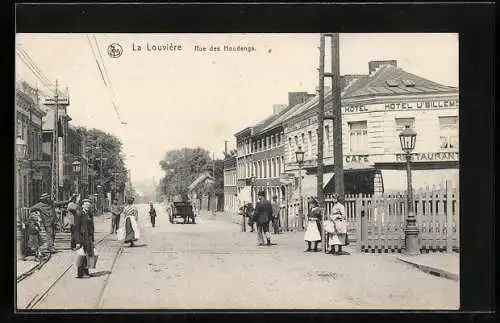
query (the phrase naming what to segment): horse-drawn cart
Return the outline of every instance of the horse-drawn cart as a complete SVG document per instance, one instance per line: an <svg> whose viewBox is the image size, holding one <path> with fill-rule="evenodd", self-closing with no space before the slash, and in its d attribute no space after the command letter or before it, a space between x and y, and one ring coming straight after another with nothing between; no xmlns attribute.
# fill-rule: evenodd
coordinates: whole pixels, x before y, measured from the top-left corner
<svg viewBox="0 0 500 323"><path fill-rule="evenodd" d="M175 223L175 218L182 218L184 224L189 223L195 223L195 214L191 202L184 201L182 202L174 202L170 203L168 207L168 211L169 219L170 223Z"/></svg>

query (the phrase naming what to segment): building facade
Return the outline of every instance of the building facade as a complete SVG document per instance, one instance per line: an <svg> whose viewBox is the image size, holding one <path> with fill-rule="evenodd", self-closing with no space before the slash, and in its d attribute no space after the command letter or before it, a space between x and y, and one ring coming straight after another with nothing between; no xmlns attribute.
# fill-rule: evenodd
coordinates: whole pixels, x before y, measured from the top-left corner
<svg viewBox="0 0 500 323"><path fill-rule="evenodd" d="M46 113L40 108L38 91L26 82L19 80L16 85L15 113L16 121L16 193L16 204L17 208L32 206L36 202L43 191L46 171L50 169L50 164L44 164L42 161L42 119Z"/></svg>
<svg viewBox="0 0 500 323"><path fill-rule="evenodd" d="M236 157L227 157L224 161L224 211L232 212L234 213L238 211L239 205L237 197L238 193L237 184Z"/></svg>
<svg viewBox="0 0 500 323"><path fill-rule="evenodd" d="M458 184L458 114L459 94L457 88L442 85L407 72L397 67L397 61L378 61L369 63L369 75L359 75L345 85L341 95L342 113L343 162L346 193L365 193L370 194L386 191L401 191L406 189L406 166L405 157L401 149L398 134L408 125L417 132L416 146L412 156L413 184L414 188L423 188L427 186L438 185L449 179ZM317 122L318 98L314 98L287 120L284 126L287 144L285 146L286 171L298 175L298 166L295 161L294 153L300 146L305 152L305 159L303 181L303 196L316 195L317 149ZM331 120L324 120L324 192L330 193L334 192L333 155L333 137ZM325 114L332 114L331 91L327 91L325 99Z"/></svg>

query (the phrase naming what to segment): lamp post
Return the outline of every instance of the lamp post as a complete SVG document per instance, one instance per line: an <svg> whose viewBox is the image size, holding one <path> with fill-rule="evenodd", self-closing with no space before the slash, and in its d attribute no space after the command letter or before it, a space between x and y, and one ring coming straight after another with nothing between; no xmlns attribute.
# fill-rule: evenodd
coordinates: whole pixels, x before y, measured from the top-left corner
<svg viewBox="0 0 500 323"><path fill-rule="evenodd" d="M403 131L399 135L401 149L406 153L407 179L407 212L406 225L404 230L405 234L405 253L408 255L416 255L420 254L420 248L418 238L419 230L416 224L416 218L414 214L412 188L411 165L411 152L415 147L417 133L407 125Z"/></svg>
<svg viewBox="0 0 500 323"><path fill-rule="evenodd" d="M102 211L103 202L102 199L102 185L97 185L97 192L98 190L97 197L98 209L99 215L102 215L103 212Z"/></svg>
<svg viewBox="0 0 500 323"><path fill-rule="evenodd" d="M79 194L79 179L80 175L81 165L80 161L77 160L72 163L72 168L74 175L75 173L76 185L76 194Z"/></svg>
<svg viewBox="0 0 500 323"><path fill-rule="evenodd" d="M305 152L303 152L300 146L296 152L295 151L296 157L296 161L299 166L299 216L300 230L304 230L304 222L303 201L302 192L302 167L304 162L304 158Z"/></svg>

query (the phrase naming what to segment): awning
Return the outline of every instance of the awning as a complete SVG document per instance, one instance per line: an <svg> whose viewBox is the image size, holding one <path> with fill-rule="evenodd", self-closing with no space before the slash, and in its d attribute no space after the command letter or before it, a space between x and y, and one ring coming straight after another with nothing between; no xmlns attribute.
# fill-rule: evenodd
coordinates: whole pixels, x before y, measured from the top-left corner
<svg viewBox="0 0 500 323"><path fill-rule="evenodd" d="M302 192L303 196L317 196L317 176L315 175L305 175L302 182ZM327 173L323 174L323 189L325 188L332 178L333 178L334 174L332 171L331 173Z"/></svg>
<svg viewBox="0 0 500 323"><path fill-rule="evenodd" d="M244 186L240 191L238 195L238 200L242 203L248 203L252 202L251 190L251 186Z"/></svg>

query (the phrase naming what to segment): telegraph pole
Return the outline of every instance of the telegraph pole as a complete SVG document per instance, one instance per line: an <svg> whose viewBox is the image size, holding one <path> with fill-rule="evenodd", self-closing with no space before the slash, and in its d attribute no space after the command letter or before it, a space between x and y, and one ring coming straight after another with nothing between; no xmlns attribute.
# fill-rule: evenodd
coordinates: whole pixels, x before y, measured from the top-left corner
<svg viewBox="0 0 500 323"><path fill-rule="evenodd" d="M53 144L52 151L52 165L51 188L51 197L54 202L58 200L59 191L58 174L59 176L58 169L59 164L58 157L59 159L58 152L58 123L59 115L58 96L59 98L58 91L58 82L56 79L55 88L55 103L54 122L53 141L52 146Z"/></svg>
<svg viewBox="0 0 500 323"><path fill-rule="evenodd" d="M343 159L342 119L341 108L341 93L340 70L339 39L339 33L334 33L332 36L332 51L331 55L332 59L332 93L333 115L333 127L332 131L333 135L334 163L334 169L335 191L343 201L344 195L344 182Z"/></svg>
<svg viewBox="0 0 500 323"><path fill-rule="evenodd" d="M325 35L321 33L320 38L320 44L319 51L320 49L319 78L319 88L318 92L319 98L318 121L318 127L317 132L318 136L317 155L317 196L320 208L324 209L323 179L323 167L324 159L323 161L324 131L324 88L324 82L325 74L324 76L325 53ZM322 230L322 235L323 247L325 253L327 249L324 230ZM322 221L323 224L323 218Z"/></svg>

